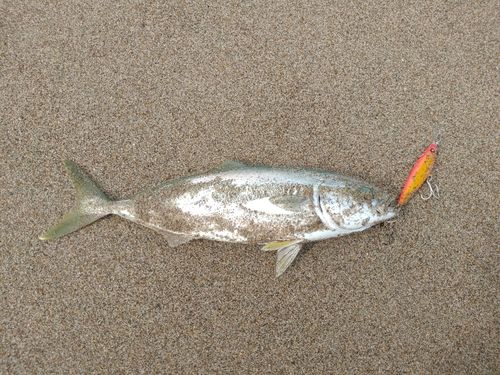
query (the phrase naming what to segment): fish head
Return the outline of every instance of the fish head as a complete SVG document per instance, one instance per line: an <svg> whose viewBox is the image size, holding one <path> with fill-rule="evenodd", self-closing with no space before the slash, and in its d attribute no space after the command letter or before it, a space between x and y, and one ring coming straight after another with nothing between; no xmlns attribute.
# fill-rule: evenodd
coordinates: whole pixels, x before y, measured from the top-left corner
<svg viewBox="0 0 500 375"><path fill-rule="evenodd" d="M320 212L323 216L324 222L328 223L331 229L340 229L348 231L357 231L365 229L392 218L396 215L395 201L394 197L374 186L364 182L355 180L351 181L350 180L335 186L321 186L319 190L320 206Z"/></svg>

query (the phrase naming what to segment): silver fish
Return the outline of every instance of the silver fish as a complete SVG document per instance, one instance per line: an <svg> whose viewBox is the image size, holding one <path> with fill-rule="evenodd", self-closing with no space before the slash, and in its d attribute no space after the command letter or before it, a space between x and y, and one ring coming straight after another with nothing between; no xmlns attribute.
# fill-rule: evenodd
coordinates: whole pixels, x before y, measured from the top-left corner
<svg viewBox="0 0 500 375"><path fill-rule="evenodd" d="M361 231L396 216L393 197L368 183L337 174L312 170L286 168L254 167L235 162L227 162L222 166L203 174L194 175L166 182L160 185L146 189L125 200L111 201L76 164L68 160L63 160L76 189L77 201L72 210L57 224L38 238L45 240L60 237L79 229L109 214L115 214L164 234L169 244L173 247L194 239L207 239L227 242L264 244L263 250L277 250L276 276L280 276L294 260L300 250L302 244L309 241L315 241Z"/></svg>

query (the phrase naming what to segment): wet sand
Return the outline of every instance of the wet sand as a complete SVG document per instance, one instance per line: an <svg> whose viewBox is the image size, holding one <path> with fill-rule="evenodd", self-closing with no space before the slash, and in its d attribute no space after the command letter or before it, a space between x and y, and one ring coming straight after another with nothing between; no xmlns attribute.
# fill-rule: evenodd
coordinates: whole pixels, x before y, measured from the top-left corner
<svg viewBox="0 0 500 375"><path fill-rule="evenodd" d="M500 32L497 1L459 5L446 2L419 1L403 6L392 2L291 3L244 2L240 4L104 2L21 3L7 0L1 10L1 208L2 344L0 373L22 373L341 374L488 374L500 368L499 305L499 71ZM409 202L396 222L359 233L308 245L282 277L275 279L275 255L250 245L195 241L172 249L159 234L116 217L107 217L65 238L44 242L36 238L68 212L76 196L60 159L73 159L113 198L123 198L164 180L208 170L228 159L255 165L292 166L333 171L364 179L397 195L416 160L441 130L443 138L433 176L442 197L423 201L417 196Z"/></svg>

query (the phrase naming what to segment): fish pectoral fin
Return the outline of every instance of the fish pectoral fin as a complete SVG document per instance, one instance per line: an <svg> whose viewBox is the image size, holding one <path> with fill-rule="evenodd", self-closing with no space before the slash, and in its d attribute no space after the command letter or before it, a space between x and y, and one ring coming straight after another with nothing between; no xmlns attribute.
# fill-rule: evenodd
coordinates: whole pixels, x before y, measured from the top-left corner
<svg viewBox="0 0 500 375"><path fill-rule="evenodd" d="M276 277L279 277L291 264L296 257L299 252L301 248L300 244L296 243L291 244L291 245L280 248L277 253L276 273Z"/></svg>
<svg viewBox="0 0 500 375"><path fill-rule="evenodd" d="M296 212L300 212L307 208L309 204L309 198L305 196L299 195L286 195L282 196L278 196L269 198L269 201L276 206L284 210L289 211Z"/></svg>
<svg viewBox="0 0 500 375"><path fill-rule="evenodd" d="M309 199L303 196L289 195L281 196L267 197L251 200L244 204L245 207L254 211L262 212L267 214L280 215L288 215L303 211L308 208Z"/></svg>
<svg viewBox="0 0 500 375"><path fill-rule="evenodd" d="M271 251L278 250L281 248L283 248L300 242L302 240L290 240L286 241L276 241L266 244L262 249L262 250L267 251Z"/></svg>
<svg viewBox="0 0 500 375"><path fill-rule="evenodd" d="M175 247L188 242L193 239L193 237L181 234L172 233L172 232L161 231L161 233L165 236L170 247Z"/></svg>

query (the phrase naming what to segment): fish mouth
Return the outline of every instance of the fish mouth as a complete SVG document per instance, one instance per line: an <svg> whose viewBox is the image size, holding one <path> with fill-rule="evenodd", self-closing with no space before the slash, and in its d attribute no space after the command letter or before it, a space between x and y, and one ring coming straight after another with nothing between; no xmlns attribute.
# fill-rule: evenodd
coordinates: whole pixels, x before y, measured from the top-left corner
<svg viewBox="0 0 500 375"><path fill-rule="evenodd" d="M386 215L387 219L389 219L395 217L399 213L400 209L398 205L398 198L396 197L389 201L389 202L387 206L387 210Z"/></svg>
<svg viewBox="0 0 500 375"><path fill-rule="evenodd" d="M375 212L376 212L379 217L381 217L381 221L383 221L393 217L397 214L397 198L398 197L394 198L390 196L388 196L376 202Z"/></svg>
<svg viewBox="0 0 500 375"><path fill-rule="evenodd" d="M389 200L388 208L390 208L394 210L397 208L398 204L398 197L394 197L390 202Z"/></svg>

